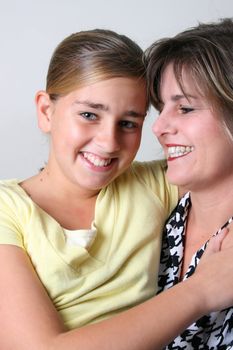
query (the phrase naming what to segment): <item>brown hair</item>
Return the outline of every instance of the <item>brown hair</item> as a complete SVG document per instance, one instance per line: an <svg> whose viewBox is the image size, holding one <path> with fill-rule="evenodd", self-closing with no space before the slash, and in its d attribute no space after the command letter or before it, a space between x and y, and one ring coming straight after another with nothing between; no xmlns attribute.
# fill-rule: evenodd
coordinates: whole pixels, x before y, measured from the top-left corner
<svg viewBox="0 0 233 350"><path fill-rule="evenodd" d="M148 48L145 53L145 61L147 65L147 75L149 92L152 104L158 109L160 104L160 83L163 72L169 63L173 63L174 74L183 92L185 93L182 81L182 72L184 71L191 76L194 85L198 90L211 104L220 114L223 123L232 136L233 134L233 21L230 17L214 23L200 24L179 34L172 38L167 38L157 41Z"/></svg>

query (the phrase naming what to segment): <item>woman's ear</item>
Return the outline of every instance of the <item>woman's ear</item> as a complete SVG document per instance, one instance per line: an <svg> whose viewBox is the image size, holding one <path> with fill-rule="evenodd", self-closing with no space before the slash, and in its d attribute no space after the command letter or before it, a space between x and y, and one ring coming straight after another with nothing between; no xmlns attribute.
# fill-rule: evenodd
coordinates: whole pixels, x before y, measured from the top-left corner
<svg viewBox="0 0 233 350"><path fill-rule="evenodd" d="M50 98L48 94L44 91L40 90L42 91L38 91L35 97L36 108L37 110L38 125L41 130L45 133L49 133L51 129L51 116L53 112L53 107L54 109L53 103Z"/></svg>

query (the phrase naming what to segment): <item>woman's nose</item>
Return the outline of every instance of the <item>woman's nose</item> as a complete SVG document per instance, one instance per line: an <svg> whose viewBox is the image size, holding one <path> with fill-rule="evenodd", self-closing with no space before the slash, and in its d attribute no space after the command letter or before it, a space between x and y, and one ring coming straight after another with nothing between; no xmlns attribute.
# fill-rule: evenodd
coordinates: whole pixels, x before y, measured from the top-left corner
<svg viewBox="0 0 233 350"><path fill-rule="evenodd" d="M169 112L162 111L156 118L152 126L152 130L156 137L160 137L164 134L170 133L173 134L177 131L176 130L175 125L171 115L170 116Z"/></svg>

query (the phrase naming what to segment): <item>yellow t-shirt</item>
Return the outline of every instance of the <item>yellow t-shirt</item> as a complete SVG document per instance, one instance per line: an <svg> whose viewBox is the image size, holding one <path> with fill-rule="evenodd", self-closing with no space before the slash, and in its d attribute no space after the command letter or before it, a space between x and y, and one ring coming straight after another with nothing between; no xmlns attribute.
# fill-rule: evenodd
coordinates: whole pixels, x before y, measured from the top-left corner
<svg viewBox="0 0 233 350"><path fill-rule="evenodd" d="M164 163L156 162L135 163L126 172L99 193L96 205L94 223L97 233L93 243L88 250L67 241L63 228L50 216L32 201L31 199L19 185L17 180L6 180L0 182L0 244L12 244L23 248L29 256L36 272L61 316L66 326L70 329L78 327L104 319L144 301L154 295L156 291L157 279L161 242L161 233L165 220L177 202L178 196L176 188L167 184L164 173Z"/></svg>

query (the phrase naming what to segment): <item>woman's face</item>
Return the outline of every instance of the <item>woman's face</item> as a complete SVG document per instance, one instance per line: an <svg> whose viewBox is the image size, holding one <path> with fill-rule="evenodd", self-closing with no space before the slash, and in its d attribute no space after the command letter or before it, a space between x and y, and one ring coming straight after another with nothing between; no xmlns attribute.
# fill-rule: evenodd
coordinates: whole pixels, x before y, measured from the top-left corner
<svg viewBox="0 0 233 350"><path fill-rule="evenodd" d="M85 191L96 193L118 176L130 165L135 156L140 144L142 127L146 112L146 94L144 81L140 83L137 79L127 78L112 78L79 88L54 102L50 102L50 106L46 109L46 116L38 112L39 118L43 119L40 124L43 131L50 133L51 145L48 166L49 171L60 181L64 181L74 185Z"/></svg>
<svg viewBox="0 0 233 350"><path fill-rule="evenodd" d="M194 85L188 75L183 71L184 90L186 95L182 92L175 78L172 63L165 70L162 76L160 88L160 92L162 103L160 113L153 126L153 132L158 138L164 150L168 163L167 175L170 182L185 187L190 190L197 190L205 188L209 186L216 185L218 181L222 181L233 174L233 144L227 135L216 113L215 113L206 99L194 90Z"/></svg>

